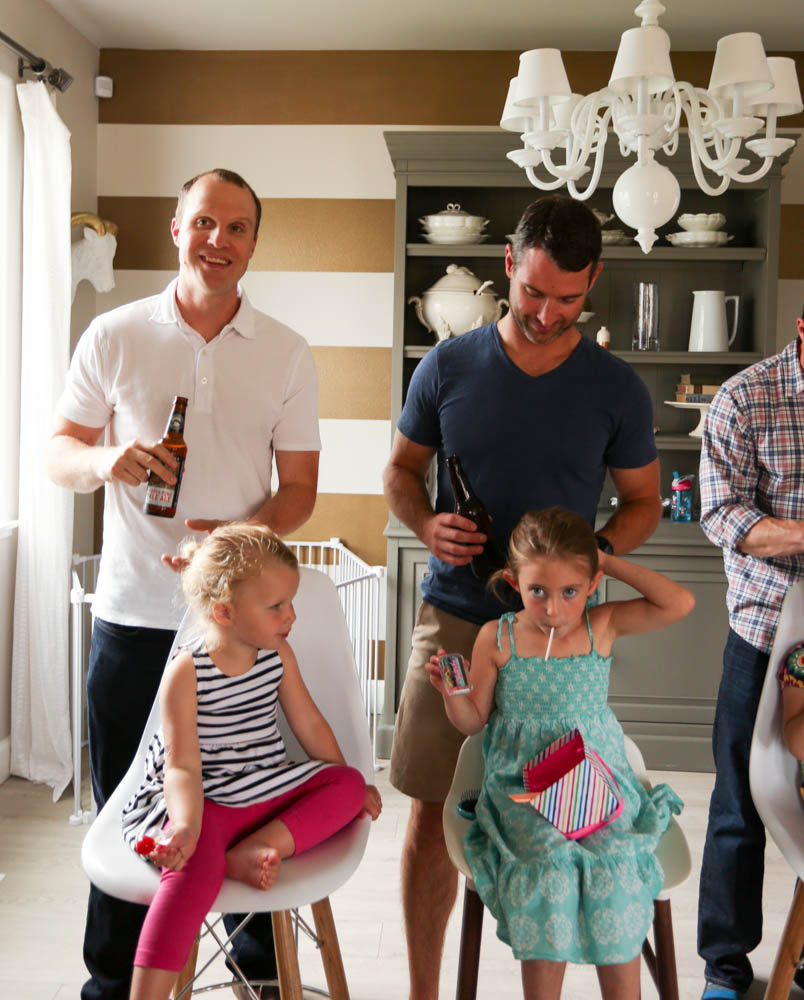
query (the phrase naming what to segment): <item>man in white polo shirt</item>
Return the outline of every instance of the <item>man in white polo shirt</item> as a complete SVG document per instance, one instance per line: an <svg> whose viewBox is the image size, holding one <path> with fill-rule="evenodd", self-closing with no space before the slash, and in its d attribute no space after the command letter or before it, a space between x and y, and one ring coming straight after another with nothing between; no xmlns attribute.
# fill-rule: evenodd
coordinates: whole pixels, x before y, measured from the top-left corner
<svg viewBox="0 0 804 1000"><path fill-rule="evenodd" d="M303 337L253 308L238 284L255 250L261 210L257 195L237 173L216 169L189 180L182 189L170 230L179 253L179 275L162 293L97 316L82 337L74 354L47 453L48 474L56 483L82 493L104 487L103 540L87 688L92 782L96 801L101 807L122 778L138 746L182 612L176 554L178 542L191 531L209 530L220 521L247 518L265 523L284 536L308 520L316 499L319 449L317 377L311 352ZM133 956L145 908L113 899L91 887L83 955L91 976L82 989L82 1000L128 1000ZM188 450L175 519L143 514L144 484L151 469L168 482L175 482L173 457L159 443L175 395L189 399L184 434ZM240 937L234 956L249 979L274 978L269 918L255 917ZM272 462L276 464L278 489L271 493Z"/></svg>

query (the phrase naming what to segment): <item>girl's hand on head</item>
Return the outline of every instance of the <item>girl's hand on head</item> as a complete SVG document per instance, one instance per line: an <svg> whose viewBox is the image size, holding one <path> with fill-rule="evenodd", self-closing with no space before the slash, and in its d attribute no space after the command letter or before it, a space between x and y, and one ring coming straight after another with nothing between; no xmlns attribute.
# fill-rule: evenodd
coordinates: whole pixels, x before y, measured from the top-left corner
<svg viewBox="0 0 804 1000"><path fill-rule="evenodd" d="M367 785L365 799L363 808L361 815L369 815L374 822L379 816L382 809L382 803L380 794L375 785Z"/></svg>

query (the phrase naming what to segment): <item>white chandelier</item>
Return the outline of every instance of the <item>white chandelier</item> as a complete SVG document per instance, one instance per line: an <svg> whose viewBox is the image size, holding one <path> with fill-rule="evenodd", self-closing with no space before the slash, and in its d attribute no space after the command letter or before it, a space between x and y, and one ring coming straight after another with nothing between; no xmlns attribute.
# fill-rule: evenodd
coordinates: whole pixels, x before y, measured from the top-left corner
<svg viewBox="0 0 804 1000"><path fill-rule="evenodd" d="M500 125L504 129L521 133L524 146L506 155L525 172L533 186L551 191L565 184L573 197L583 201L593 194L599 181L610 123L617 136L622 156L636 152L637 162L624 171L613 186L613 208L622 221L637 231L636 240L647 255L657 238L655 229L671 220L679 205L680 187L670 169L655 160L655 151L661 148L670 156L677 151L682 111L689 131L692 166L699 187L710 196L724 193L731 181L752 182L764 177L776 157L791 147L795 140L776 137L776 118L804 110L793 58L767 57L759 34L747 32L728 35L718 41L708 91L675 79L670 59L670 38L657 21L666 8L657 0L643 0L634 10L642 25L623 32L608 87L584 97L571 92L559 49L534 49L520 54L518 75L511 81ZM744 146L763 161L746 173L751 161L739 155ZM592 176L581 191L575 184L592 168ZM553 150L564 147L563 163L553 161ZM717 175L719 182L710 185L703 168ZM548 178L536 174L539 167L547 169ZM765 136L751 139L764 125ZM594 153L593 168L586 165Z"/></svg>

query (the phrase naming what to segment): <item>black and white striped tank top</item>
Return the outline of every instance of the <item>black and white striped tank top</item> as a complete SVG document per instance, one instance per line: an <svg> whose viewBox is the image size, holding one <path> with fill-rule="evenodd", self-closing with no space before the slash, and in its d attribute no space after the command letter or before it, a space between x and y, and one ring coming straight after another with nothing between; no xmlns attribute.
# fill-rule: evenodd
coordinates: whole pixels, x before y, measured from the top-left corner
<svg viewBox="0 0 804 1000"><path fill-rule="evenodd" d="M254 664L246 673L233 677L224 674L214 665L204 646L191 650L197 677L197 722L204 796L220 804L237 807L267 800L298 786L327 764L317 761L292 762L288 760L283 741L277 727L278 691L284 665L275 650L259 650ZM164 738L161 728L154 735L147 751L144 780L124 809L122 816L123 836L133 849L142 835L157 836L167 817L163 791L165 768Z"/></svg>

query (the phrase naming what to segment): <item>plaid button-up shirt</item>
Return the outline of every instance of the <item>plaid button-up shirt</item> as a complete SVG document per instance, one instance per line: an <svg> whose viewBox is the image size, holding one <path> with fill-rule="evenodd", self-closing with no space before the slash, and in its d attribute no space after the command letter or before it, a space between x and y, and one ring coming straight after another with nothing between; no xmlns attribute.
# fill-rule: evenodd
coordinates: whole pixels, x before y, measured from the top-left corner
<svg viewBox="0 0 804 1000"><path fill-rule="evenodd" d="M737 546L756 523L768 516L783 519L804 519L804 377L795 340L778 354L753 365L728 380L716 394L708 413L703 434L700 474L701 527L712 542L722 548L728 585L727 602L731 627L750 644L764 652L770 651L782 601L791 585L804 577L804 554L760 558L737 551Z"/></svg>

